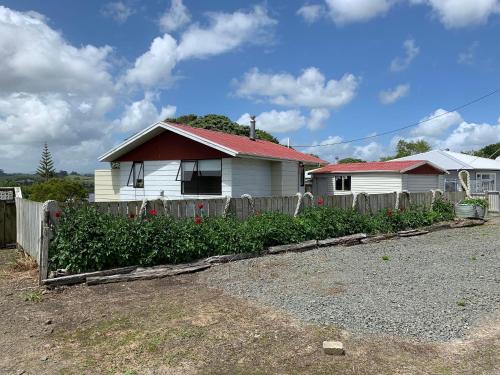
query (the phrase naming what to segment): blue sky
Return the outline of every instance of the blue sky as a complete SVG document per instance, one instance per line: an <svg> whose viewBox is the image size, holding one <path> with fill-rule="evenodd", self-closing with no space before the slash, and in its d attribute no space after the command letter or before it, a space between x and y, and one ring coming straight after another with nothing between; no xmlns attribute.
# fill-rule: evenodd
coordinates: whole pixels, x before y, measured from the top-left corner
<svg viewBox="0 0 500 375"><path fill-rule="evenodd" d="M496 0L310 0L253 2L241 1L222 1L162 0L143 2L137 0L68 2L64 1L0 1L0 168L9 171L34 171L43 142L48 141L58 168L88 172L99 166L96 158L114 144L165 116L214 113L223 114L240 123L247 123L249 114L257 114L257 125L283 140L289 137L292 145L327 145L299 148L332 161L337 157L354 156L372 160L391 154L398 139L425 139L435 147L463 151L500 141L499 109L500 93L470 107L440 117L408 131L349 144L329 145L348 139L363 137L394 129L446 111L500 87L499 63L500 3Z"/></svg>

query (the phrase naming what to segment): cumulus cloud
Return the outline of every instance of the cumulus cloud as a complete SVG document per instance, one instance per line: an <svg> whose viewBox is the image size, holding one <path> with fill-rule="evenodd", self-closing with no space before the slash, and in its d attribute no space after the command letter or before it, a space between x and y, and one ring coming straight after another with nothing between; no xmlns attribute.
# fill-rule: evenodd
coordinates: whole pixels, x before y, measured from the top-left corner
<svg viewBox="0 0 500 375"><path fill-rule="evenodd" d="M280 111L272 110L268 112L264 112L256 116L256 128L273 133L283 133L296 131L303 127L306 123L306 118L297 110ZM250 114L244 113L236 122L243 125L250 125Z"/></svg>
<svg viewBox="0 0 500 375"><path fill-rule="evenodd" d="M224 53L245 44L262 44L270 41L273 27L277 24L277 21L268 16L266 8L260 6L256 6L250 11L237 11L233 13L212 12L207 14L209 21L208 27L195 24L189 27L183 34L180 39L178 50L179 59L198 58L203 58L218 54Z"/></svg>
<svg viewBox="0 0 500 375"><path fill-rule="evenodd" d="M500 13L500 2L497 0L411 0L412 3L417 4L425 4L431 7L434 15L438 18L445 27L450 28L457 28L481 24L485 23L490 16Z"/></svg>
<svg viewBox="0 0 500 375"><path fill-rule="evenodd" d="M479 46L479 42L475 41L464 51L460 53L459 52L458 58L457 60L459 64L469 65L473 65L475 61L475 58L476 52Z"/></svg>
<svg viewBox="0 0 500 375"><path fill-rule="evenodd" d="M148 125L167 118L174 117L176 111L176 107L172 105L169 105L158 110L154 102L155 96L148 92L142 100L136 101L127 106L123 112L122 117L114 122L114 124L118 130L124 132L137 131Z"/></svg>
<svg viewBox="0 0 500 375"><path fill-rule="evenodd" d="M377 16L385 14L390 8L394 1L388 0L325 0L327 6L331 17L336 24L344 24L354 22L366 21Z"/></svg>
<svg viewBox="0 0 500 375"><path fill-rule="evenodd" d="M327 81L324 75L316 67L311 67L306 69L297 77L287 73L273 74L261 73L256 67L245 74L241 81L235 81L237 95L243 97L269 100L271 103L284 106L301 106L311 108L338 108L344 106L354 98L360 79L352 74L346 74L338 80L332 79Z"/></svg>
<svg viewBox="0 0 500 375"><path fill-rule="evenodd" d="M403 42L403 47L405 51L405 57L397 57L393 59L390 66L390 70L394 72L398 72L406 69L420 52L420 48L416 45L414 39L408 39Z"/></svg>
<svg viewBox="0 0 500 375"><path fill-rule="evenodd" d="M330 111L326 109L322 108L313 108L310 112L310 114L307 125L310 130L317 130L323 128L325 125L325 121L329 119L330 115Z"/></svg>
<svg viewBox="0 0 500 375"><path fill-rule="evenodd" d="M171 3L170 8L166 10L164 14L160 17L159 21L160 29L164 32L172 32L177 30L181 28L190 22L191 18L189 11L185 5L183 4L182 0L172 0Z"/></svg>
<svg viewBox="0 0 500 375"><path fill-rule="evenodd" d="M474 150L489 144L500 142L500 124L493 125L485 123L480 124L463 122L456 127L447 138L440 142L440 146L443 148L448 148L455 151Z"/></svg>
<svg viewBox="0 0 500 375"><path fill-rule="evenodd" d="M453 126L459 125L463 120L460 114L456 111L448 113L446 110L440 108L428 116L423 118L421 121L425 121L412 130L411 134L415 136L432 137L436 137L441 135L448 129Z"/></svg>
<svg viewBox="0 0 500 375"><path fill-rule="evenodd" d="M381 103L384 104L391 104L404 97L408 95L410 90L410 85L408 84L402 84L404 85L399 85L392 89L384 90L379 93L379 98Z"/></svg>
<svg viewBox="0 0 500 375"><path fill-rule="evenodd" d="M305 22L310 24L315 22L321 18L323 12L325 11L323 6L318 4L306 4L297 10L296 14L303 18Z"/></svg>
<svg viewBox="0 0 500 375"><path fill-rule="evenodd" d="M130 6L121 1L111 2L104 4L101 10L101 14L106 17L111 18L118 23L124 23L129 17L135 13L135 10Z"/></svg>

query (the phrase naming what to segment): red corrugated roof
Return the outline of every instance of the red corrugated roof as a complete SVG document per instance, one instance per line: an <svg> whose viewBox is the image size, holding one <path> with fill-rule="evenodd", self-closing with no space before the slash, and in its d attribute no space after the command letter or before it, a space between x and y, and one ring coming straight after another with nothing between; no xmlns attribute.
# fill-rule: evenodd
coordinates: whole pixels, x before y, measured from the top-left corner
<svg viewBox="0 0 500 375"><path fill-rule="evenodd" d="M335 164L331 164L321 168L309 172L314 174L323 173L333 173L356 172L372 172L376 171L389 172L400 172L407 169L411 169L411 167L416 167L426 162L422 160L413 160L409 161L398 161L376 162L357 163Z"/></svg>
<svg viewBox="0 0 500 375"><path fill-rule="evenodd" d="M290 160L300 161L308 163L319 164L326 164L327 162L315 157L275 143L258 139L254 141L245 136L234 135L222 132L193 127L185 125L168 123L170 125L219 145L230 149L240 154L268 158Z"/></svg>

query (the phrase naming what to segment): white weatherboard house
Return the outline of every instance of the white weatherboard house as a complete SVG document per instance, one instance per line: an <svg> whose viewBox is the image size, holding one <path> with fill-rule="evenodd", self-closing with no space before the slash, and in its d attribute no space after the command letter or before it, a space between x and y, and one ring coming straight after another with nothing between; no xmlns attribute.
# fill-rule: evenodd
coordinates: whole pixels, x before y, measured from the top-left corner
<svg viewBox="0 0 500 375"><path fill-rule="evenodd" d="M255 122L251 124L250 137L234 135L221 132L170 123L158 122L131 137L99 158L100 162L108 162L109 168L95 171L95 202L126 201L149 199L191 199L230 196L239 197L243 194L249 194L255 197L272 196L290 196L304 191L304 166L309 165L319 166L327 163L322 160L281 145L255 138Z"/></svg>
<svg viewBox="0 0 500 375"><path fill-rule="evenodd" d="M440 180L440 188L444 191L461 191L462 187L458 179L458 172L461 170L468 170L470 177L470 185L472 193L482 193L486 191L500 191L500 160L496 160L485 158L444 150L434 150L427 152L418 154L394 160L427 160L440 167L447 170L450 173Z"/></svg>
<svg viewBox="0 0 500 375"><path fill-rule="evenodd" d="M447 171L430 162L423 160L413 161L379 162L332 164L308 172L312 175L312 194L317 195L330 195L360 193L377 194L406 191L411 192L426 192L438 188L439 182L439 176L447 174Z"/></svg>

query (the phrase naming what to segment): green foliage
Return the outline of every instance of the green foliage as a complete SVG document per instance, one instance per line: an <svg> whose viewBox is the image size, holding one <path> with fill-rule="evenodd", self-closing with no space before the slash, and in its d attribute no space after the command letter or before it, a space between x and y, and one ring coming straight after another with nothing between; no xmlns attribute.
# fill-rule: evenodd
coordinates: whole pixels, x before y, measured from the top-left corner
<svg viewBox="0 0 500 375"><path fill-rule="evenodd" d="M453 203L446 199L441 197L438 197L433 203L432 207L432 211L439 215L438 220L443 221L452 220L455 216L455 212Z"/></svg>
<svg viewBox="0 0 500 375"><path fill-rule="evenodd" d="M414 142L411 141L399 140L396 147L396 155L387 157L381 158L381 161L385 161L408 156L430 151L431 147L429 143L423 140L414 141Z"/></svg>
<svg viewBox="0 0 500 375"><path fill-rule="evenodd" d="M387 261L390 259L389 256L385 255L383 257L382 255L382 260Z"/></svg>
<svg viewBox="0 0 500 375"><path fill-rule="evenodd" d="M22 294L22 298L27 302L40 302L43 300L43 296L41 292L39 291L33 291L29 292L26 292Z"/></svg>
<svg viewBox="0 0 500 375"><path fill-rule="evenodd" d="M43 148L40 162L39 166L37 170L37 175L38 173L39 177L46 181L55 176L55 172L54 165L50 151L49 151L47 143L45 143Z"/></svg>
<svg viewBox="0 0 500 375"><path fill-rule="evenodd" d="M486 199L480 198L466 198L460 202L460 204L476 206L479 206L483 208L487 208L489 205L488 201Z"/></svg>
<svg viewBox="0 0 500 375"><path fill-rule="evenodd" d="M33 184L29 190L29 199L34 201L43 202L47 200L56 200L60 202L72 201L84 199L87 197L87 193L85 189L79 181L72 179L50 179L50 180Z"/></svg>
<svg viewBox="0 0 500 375"><path fill-rule="evenodd" d="M232 121L227 117L222 115L210 114L203 116L199 116L192 114L182 116L175 118L169 118L164 121L183 124L195 127L218 131L236 135L249 136L250 132L250 128ZM257 138L276 143L280 142L270 134L260 129L256 129Z"/></svg>
<svg viewBox="0 0 500 375"><path fill-rule="evenodd" d="M223 218L176 219L151 212L142 218L130 218L101 213L92 206L73 207L65 209L61 216L55 237L50 246L50 268L66 268L72 272L90 271L130 265L150 266L160 264L183 263L214 255L241 253L259 253L269 246L300 242L305 240L330 238L363 232L370 234L393 232L428 225L449 216L449 207L443 202L435 205L435 210L425 210L420 207L411 207L406 210L383 210L375 215L362 215L356 211L322 207L310 208L296 218L280 213L266 213L253 216L246 220L240 220L233 217Z"/></svg>
<svg viewBox="0 0 500 375"><path fill-rule="evenodd" d="M500 141L499 143L491 144L484 147L476 151L473 151L471 154L475 156L494 159L499 156L500 156Z"/></svg>
<svg viewBox="0 0 500 375"><path fill-rule="evenodd" d="M356 158L348 157L338 160L339 165L340 164L351 163L362 163L366 162L365 160Z"/></svg>

